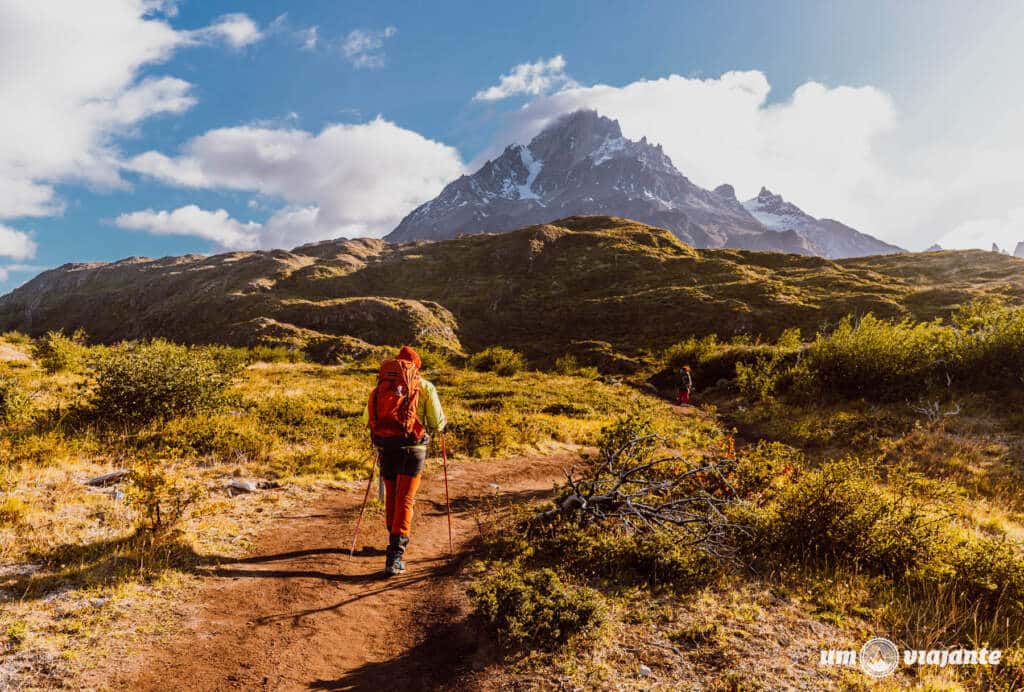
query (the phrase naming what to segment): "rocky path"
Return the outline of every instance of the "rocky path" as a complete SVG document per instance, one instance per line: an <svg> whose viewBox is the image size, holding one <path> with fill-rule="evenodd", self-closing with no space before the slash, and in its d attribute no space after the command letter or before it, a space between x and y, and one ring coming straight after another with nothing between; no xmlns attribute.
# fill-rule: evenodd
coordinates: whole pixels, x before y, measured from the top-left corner
<svg viewBox="0 0 1024 692"><path fill-rule="evenodd" d="M450 557L441 466L429 464L417 503L413 539L407 554L408 570L403 576L387 579L381 574L386 536L379 511L367 514L355 558L350 559L347 551L363 492L332 490L307 510L282 518L276 528L263 536L251 557L210 568L199 594L199 603L170 644L154 650L98 683L105 688L154 690L187 689L355 690L465 688L467 674L482 656L476 634L465 622L467 607L454 575L490 506L548 495L576 454L564 452L554 456L459 462L450 465L456 557Z"/></svg>

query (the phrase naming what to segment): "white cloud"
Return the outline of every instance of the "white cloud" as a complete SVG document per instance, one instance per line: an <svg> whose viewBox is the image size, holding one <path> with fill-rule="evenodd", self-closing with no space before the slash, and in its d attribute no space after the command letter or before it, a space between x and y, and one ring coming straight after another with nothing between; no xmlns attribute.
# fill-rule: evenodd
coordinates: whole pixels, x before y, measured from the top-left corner
<svg viewBox="0 0 1024 692"><path fill-rule="evenodd" d="M287 13L282 13L268 24L265 34L270 35L283 35L296 42L303 50L312 51L319 46L319 27L315 25L298 28L292 26L289 21Z"/></svg>
<svg viewBox="0 0 1024 692"><path fill-rule="evenodd" d="M437 194L445 184L464 171L457 151L379 117L367 123L330 125L317 134L295 129L240 127L213 130L186 143L180 156L172 157L149 151L127 162L129 169L182 187L245 190L285 201L286 206L258 229L258 245L265 247L288 247L323 238L357 235L383 235L392 229L409 210Z"/></svg>
<svg viewBox="0 0 1024 692"><path fill-rule="evenodd" d="M212 42L218 40L222 40L234 49L239 49L259 41L264 37L256 23L246 15L241 13L233 13L222 16L214 23L204 28L188 32L188 36L193 40L199 42Z"/></svg>
<svg viewBox="0 0 1024 692"><path fill-rule="evenodd" d="M754 196L764 184L814 213L850 221L867 220L854 203L850 191L884 184L886 178L872 152L878 138L892 129L896 113L889 97L873 87L828 87L812 82L799 86L788 100L772 105L766 104L770 88L766 75L756 71L729 72L716 79L696 79L673 75L662 79L637 81L622 87L607 86L573 87L535 100L512 115L509 128L499 136L502 141L526 141L559 114L587 106L619 120L625 135L636 140L643 136L662 145L677 167L697 184L710 188L725 182L733 184L741 198Z"/></svg>
<svg viewBox="0 0 1024 692"><path fill-rule="evenodd" d="M342 42L341 49L343 55L356 69L369 69L382 67L385 63L385 57L382 49L385 41L397 33L396 27L389 26L381 30L373 30L357 29L350 32Z"/></svg>
<svg viewBox="0 0 1024 692"><path fill-rule="evenodd" d="M180 235L193 236L213 241L224 248L237 249L251 248L257 245L257 234L261 225L253 222L243 223L233 220L223 208L213 212L204 210L195 205L187 205L171 212L148 209L119 215L113 222L120 228L144 231L159 235Z"/></svg>
<svg viewBox="0 0 1024 692"><path fill-rule="evenodd" d="M254 41L259 32L245 15L227 15L208 28L178 31L156 15L173 16L175 3L150 0L105 0L94 2L37 2L33 0L4 0L0 5L0 101L4 105L3 136L0 140L0 219L58 214L64 208L55 191L55 184L68 181L107 186L119 184L115 138L132 132L142 120L160 113L180 113L194 104L188 82L169 76L138 79L143 68L165 61L178 49L203 42L224 42L236 48Z"/></svg>
<svg viewBox="0 0 1024 692"><path fill-rule="evenodd" d="M319 31L318 26L310 26L298 32L302 45L303 50L315 50L318 44L319 39L318 32Z"/></svg>
<svg viewBox="0 0 1024 692"><path fill-rule="evenodd" d="M513 141L526 142L557 115L580 108L592 108L619 121L627 137L661 143L678 168L694 182L709 189L724 182L732 183L741 199L754 196L763 184L816 216L833 218L910 249L923 249L952 227L946 243L961 243L972 237L973 246L988 249L993 241L1011 249L1024 235L1014 215L1024 192L1024 138L1019 134L990 136L980 129L973 145L920 137L921 119L903 115L889 95L874 86L829 86L809 81L773 103L768 102L770 87L767 77L759 71L728 72L717 78L699 79L672 75L661 79L636 81L622 86L567 86L508 114L506 124L490 148L469 165L472 169Z"/></svg>
<svg viewBox="0 0 1024 692"><path fill-rule="evenodd" d="M524 63L515 66L510 73L501 75L498 84L477 92L473 98L477 101L497 101L517 95L525 95L538 96L559 89L572 87L577 85L565 72L566 62L562 55L557 55L547 60L541 59L533 63Z"/></svg>
<svg viewBox="0 0 1024 692"><path fill-rule="evenodd" d="M0 256L18 260L30 259L35 256L37 247L35 243L27 233L0 224Z"/></svg>

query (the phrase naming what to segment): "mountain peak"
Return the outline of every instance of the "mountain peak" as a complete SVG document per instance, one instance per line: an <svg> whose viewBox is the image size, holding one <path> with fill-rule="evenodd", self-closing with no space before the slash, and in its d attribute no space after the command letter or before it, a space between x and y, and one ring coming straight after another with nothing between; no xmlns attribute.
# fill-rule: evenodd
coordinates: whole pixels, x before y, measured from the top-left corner
<svg viewBox="0 0 1024 692"><path fill-rule="evenodd" d="M596 110L588 109L581 109L559 116L543 128L537 137L547 134L556 133L564 134L569 136L578 135L585 137L594 136L601 139L622 137L621 127L617 120L600 115Z"/></svg>
<svg viewBox="0 0 1024 692"><path fill-rule="evenodd" d="M559 117L549 124L530 141L529 148L532 155L536 160L551 161L558 160L566 164L579 161L610 143L625 141L618 121L600 115L594 110L578 110Z"/></svg>
<svg viewBox="0 0 1024 692"><path fill-rule="evenodd" d="M449 238L466 233L499 232L577 215L617 216L668 229L684 242L697 247L724 247L841 256L882 252L891 247L877 241L865 251L866 243L832 244L820 251L804 232L818 222L763 187L758 199L741 204L732 185L720 185L714 192L696 185L675 167L660 145L643 137L636 140L625 137L618 121L586 108L561 115L545 126L528 144L513 144L474 173L453 181L434 199L413 210L385 239L391 242ZM815 228L819 237L858 233L833 221L828 227Z"/></svg>
<svg viewBox="0 0 1024 692"><path fill-rule="evenodd" d="M719 196L733 201L737 200L734 187L730 184L722 184L715 188L713 192Z"/></svg>
<svg viewBox="0 0 1024 692"><path fill-rule="evenodd" d="M902 252L902 249L849 227L835 220L814 218L795 205L763 186L756 197L743 203L744 208L769 229L778 232L793 230L808 240L819 255L832 258L849 257Z"/></svg>
<svg viewBox="0 0 1024 692"><path fill-rule="evenodd" d="M773 193L763 185L756 198L748 201L745 205L750 210L756 210L765 213L781 216L801 218L811 218L797 206L788 202L780 195Z"/></svg>

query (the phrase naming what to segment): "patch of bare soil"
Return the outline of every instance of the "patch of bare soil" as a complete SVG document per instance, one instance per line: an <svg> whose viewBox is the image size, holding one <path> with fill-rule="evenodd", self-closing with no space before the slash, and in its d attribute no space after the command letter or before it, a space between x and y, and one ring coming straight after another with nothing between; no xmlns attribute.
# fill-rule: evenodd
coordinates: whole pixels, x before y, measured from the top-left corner
<svg viewBox="0 0 1024 692"><path fill-rule="evenodd" d="M480 639L467 622L467 606L454 574L479 530L476 522L490 506L544 497L551 493L553 483L577 457L572 451L545 457L516 457L491 461L462 461L449 465L456 556L450 555L443 480L440 465L429 464L417 501L412 540L406 555L407 573L390 579L382 575L386 534L379 511L367 513L354 559L347 553L363 491L330 491L306 511L281 518L280 525L259 539L251 557L211 565L195 603L181 605L181 630L136 660L94 673L86 685L118 689L164 690L177 686L200 690L241 689L322 689L327 690L460 688L473 668L483 667Z"/></svg>

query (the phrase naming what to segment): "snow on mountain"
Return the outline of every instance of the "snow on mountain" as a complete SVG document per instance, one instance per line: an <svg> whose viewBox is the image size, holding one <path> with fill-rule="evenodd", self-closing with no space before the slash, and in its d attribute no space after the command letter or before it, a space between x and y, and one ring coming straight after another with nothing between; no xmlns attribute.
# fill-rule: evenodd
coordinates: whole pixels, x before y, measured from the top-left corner
<svg viewBox="0 0 1024 692"><path fill-rule="evenodd" d="M447 239L466 233L501 232L575 215L614 215L665 228L695 247L725 247L841 257L901 251L835 221L815 219L766 189L748 204L739 202L731 185L721 185L712 192L693 183L675 167L660 145L650 144L644 136L638 142L624 137L618 122L588 110L581 110L560 117L533 138L528 145L514 143L471 175L463 176L447 185L438 197L413 210L385 239L394 242Z"/></svg>
<svg viewBox="0 0 1024 692"><path fill-rule="evenodd" d="M816 219L782 197L763 187L758 196L743 203L744 207L763 225L774 232L793 231L807 240L815 254L830 258L852 257L903 252L901 248L884 242L832 219Z"/></svg>
<svg viewBox="0 0 1024 692"><path fill-rule="evenodd" d="M667 228L684 241L699 247L730 247L773 250L811 254L809 246L798 236L771 234L732 197L728 199L697 186L678 171L660 146L649 143L645 137L636 142L623 136L618 122L586 109L562 116L533 138L528 145L512 144L473 174L463 176L446 186L439 196L410 213L386 239L393 242L450 238L464 233L499 232L575 215L616 215Z"/></svg>

